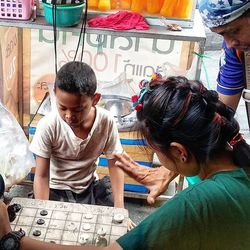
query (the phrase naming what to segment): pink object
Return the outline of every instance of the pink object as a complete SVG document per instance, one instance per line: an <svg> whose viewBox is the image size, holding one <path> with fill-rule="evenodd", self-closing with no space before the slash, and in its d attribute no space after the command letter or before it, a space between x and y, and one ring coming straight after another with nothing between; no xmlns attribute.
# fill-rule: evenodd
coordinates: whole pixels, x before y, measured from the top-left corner
<svg viewBox="0 0 250 250"><path fill-rule="evenodd" d="M33 1L34 0L0 0L0 19L13 19L26 20L30 19L32 13Z"/></svg>
<svg viewBox="0 0 250 250"><path fill-rule="evenodd" d="M149 29L149 26L146 21L144 17L138 13L126 11L118 11L120 12L103 17L98 16L89 20L88 25L91 27L100 27L109 28L117 30L128 30L130 29L145 30Z"/></svg>

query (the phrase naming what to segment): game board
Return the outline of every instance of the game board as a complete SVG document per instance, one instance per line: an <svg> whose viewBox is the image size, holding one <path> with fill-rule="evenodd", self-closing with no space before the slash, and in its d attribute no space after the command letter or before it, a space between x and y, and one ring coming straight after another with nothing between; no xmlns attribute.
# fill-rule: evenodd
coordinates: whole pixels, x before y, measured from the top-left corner
<svg viewBox="0 0 250 250"><path fill-rule="evenodd" d="M128 212L126 209L102 206L50 201L37 200L24 198L14 198L11 203L12 204L16 203L21 205L21 209L17 214L16 219L11 224L12 230L18 230L21 228L25 231L27 236L40 240L53 243L60 243L66 245L109 245L121 236L127 232Z"/></svg>

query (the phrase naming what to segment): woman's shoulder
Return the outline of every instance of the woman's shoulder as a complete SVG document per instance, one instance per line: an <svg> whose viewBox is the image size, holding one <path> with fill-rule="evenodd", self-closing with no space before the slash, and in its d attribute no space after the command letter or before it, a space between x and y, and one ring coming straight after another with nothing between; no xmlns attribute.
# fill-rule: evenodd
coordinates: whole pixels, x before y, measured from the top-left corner
<svg viewBox="0 0 250 250"><path fill-rule="evenodd" d="M244 170L240 169L229 171L222 171L217 173L211 177L185 189L176 196L180 195L184 199L189 201L206 200L214 201L221 200L226 200L230 197L233 199L238 197L240 200L240 197L244 196L248 193L250 196L250 181Z"/></svg>

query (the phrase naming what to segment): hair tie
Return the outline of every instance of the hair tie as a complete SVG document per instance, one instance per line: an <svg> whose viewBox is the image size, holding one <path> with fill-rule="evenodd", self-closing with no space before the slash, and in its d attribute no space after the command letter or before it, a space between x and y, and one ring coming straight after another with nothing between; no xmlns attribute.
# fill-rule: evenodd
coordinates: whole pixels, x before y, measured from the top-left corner
<svg viewBox="0 0 250 250"><path fill-rule="evenodd" d="M184 117L185 116L189 106L192 96L192 92L190 90L188 94L186 97L182 110L175 120L175 122L173 124L174 126L178 124Z"/></svg>
<svg viewBox="0 0 250 250"><path fill-rule="evenodd" d="M218 124L221 124L222 117L221 116L219 113L215 112L214 118L213 121Z"/></svg>
<svg viewBox="0 0 250 250"><path fill-rule="evenodd" d="M152 74L151 79L150 81L144 79L139 82L139 87L141 90L139 94L140 95L136 95L132 96L131 101L133 102L133 106L136 111L141 111L143 106L142 102L145 94L151 92L152 90L150 88L150 83L153 81L161 80L162 79L162 75L160 73L156 72Z"/></svg>
<svg viewBox="0 0 250 250"><path fill-rule="evenodd" d="M235 145L244 140L241 133L238 133L237 135L232 138L230 142L229 141L230 146L234 147Z"/></svg>

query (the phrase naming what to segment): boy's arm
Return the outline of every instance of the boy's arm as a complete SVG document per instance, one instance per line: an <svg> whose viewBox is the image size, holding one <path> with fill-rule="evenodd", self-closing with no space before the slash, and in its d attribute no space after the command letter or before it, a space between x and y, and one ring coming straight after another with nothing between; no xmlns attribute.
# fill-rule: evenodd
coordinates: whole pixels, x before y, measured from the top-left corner
<svg viewBox="0 0 250 250"><path fill-rule="evenodd" d="M41 157L40 156L36 156L36 168L35 173L34 184L33 186L35 199L49 200L49 173L50 163L50 159Z"/></svg>
<svg viewBox="0 0 250 250"><path fill-rule="evenodd" d="M109 159L108 162L109 172L111 180L111 184L114 200L114 206L117 207L123 208L124 206L124 174L123 170L116 166L115 165L115 159Z"/></svg>

